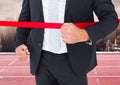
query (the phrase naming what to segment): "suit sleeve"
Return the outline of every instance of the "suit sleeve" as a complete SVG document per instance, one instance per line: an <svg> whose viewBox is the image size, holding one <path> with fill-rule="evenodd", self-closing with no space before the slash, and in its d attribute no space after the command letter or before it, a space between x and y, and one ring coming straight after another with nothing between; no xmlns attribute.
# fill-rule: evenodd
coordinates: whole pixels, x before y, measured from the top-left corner
<svg viewBox="0 0 120 85"><path fill-rule="evenodd" d="M15 48L20 45L22 44L26 44L28 36L29 36L30 30L31 29L25 28L20 28L18 27L16 31L16 37L15 44ZM30 21L30 13L29 0L24 0L22 5L22 9L18 20L19 22L22 21Z"/></svg>
<svg viewBox="0 0 120 85"><path fill-rule="evenodd" d="M111 1L112 0L94 0L93 5L93 9L97 16L99 20L100 21L96 24L92 26L87 27L86 30L88 32L88 36L89 35L92 42L93 47L94 45L96 46L99 41L103 40L104 36L105 37L110 33L116 29L118 25L118 18L114 8L114 6Z"/></svg>

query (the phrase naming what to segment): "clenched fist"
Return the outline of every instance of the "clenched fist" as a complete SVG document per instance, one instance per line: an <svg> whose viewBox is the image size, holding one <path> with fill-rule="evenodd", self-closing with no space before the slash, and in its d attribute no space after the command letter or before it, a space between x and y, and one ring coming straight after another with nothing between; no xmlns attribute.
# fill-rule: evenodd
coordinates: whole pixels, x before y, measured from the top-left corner
<svg viewBox="0 0 120 85"><path fill-rule="evenodd" d="M23 44L19 46L15 49L16 55L20 61L22 61L27 60L28 56L28 49L26 45Z"/></svg>
<svg viewBox="0 0 120 85"><path fill-rule="evenodd" d="M62 25L61 29L61 33L62 39L65 43L72 44L80 42L85 42L89 40L89 36L87 32L86 31L86 30L78 28L78 27L71 23L66 23Z"/></svg>

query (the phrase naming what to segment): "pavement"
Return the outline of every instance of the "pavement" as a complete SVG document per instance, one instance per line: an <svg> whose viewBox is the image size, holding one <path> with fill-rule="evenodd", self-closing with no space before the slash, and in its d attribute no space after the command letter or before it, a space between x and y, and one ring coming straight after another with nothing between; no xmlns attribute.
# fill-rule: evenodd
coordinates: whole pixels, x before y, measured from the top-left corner
<svg viewBox="0 0 120 85"><path fill-rule="evenodd" d="M33 77L30 73L29 63L29 60L28 60L21 62L19 61L15 55L16 54L0 54L0 85L35 85L34 75ZM120 83L120 53L97 53L97 56L98 66L94 68L91 72L88 73L88 79L89 85L119 85Z"/></svg>

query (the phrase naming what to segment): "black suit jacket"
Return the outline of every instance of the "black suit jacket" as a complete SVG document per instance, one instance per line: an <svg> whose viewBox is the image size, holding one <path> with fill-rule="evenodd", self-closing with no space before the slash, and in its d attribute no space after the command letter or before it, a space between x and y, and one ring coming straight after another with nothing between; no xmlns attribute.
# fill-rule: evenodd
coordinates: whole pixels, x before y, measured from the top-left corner
<svg viewBox="0 0 120 85"><path fill-rule="evenodd" d="M89 35L93 45L91 46L90 46L84 42L82 42L74 44L67 44L69 59L71 66L72 67L74 72L79 75L85 73L89 72L91 70L97 65L96 58L96 44L101 40L107 35L117 28L118 22L116 13L113 5L111 1L112 0L66 0L66 6L64 20L65 18L64 22L71 22L75 23L78 22L89 22L94 21L93 16L93 11L95 12L99 20L100 21L96 24L92 26L86 27L86 31L87 31ZM28 36L29 36L30 33L29 46L31 47L29 48L30 52L30 59L31 73L34 74L37 72L37 69L40 62L41 54L42 47L43 43L44 29L31 29L33 28L27 29L22 29L18 28L17 30L16 39L15 45L16 47L22 44L26 44ZM22 9L20 14L19 21L25 21L40 22L44 22L42 4L41 0L24 0L23 2Z"/></svg>

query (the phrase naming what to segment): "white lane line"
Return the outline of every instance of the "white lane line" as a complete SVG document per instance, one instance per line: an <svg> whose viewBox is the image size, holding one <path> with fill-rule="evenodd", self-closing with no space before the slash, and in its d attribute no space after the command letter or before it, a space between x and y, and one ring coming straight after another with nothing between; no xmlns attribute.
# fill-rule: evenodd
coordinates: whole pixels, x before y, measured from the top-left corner
<svg viewBox="0 0 120 85"><path fill-rule="evenodd" d="M14 61L12 61L12 62L7 65L10 66L16 62Z"/></svg>
<svg viewBox="0 0 120 85"><path fill-rule="evenodd" d="M18 60L18 61L20 60L16 58L12 58L8 59L10 58L2 59L0 57L0 61L9 60L7 61L12 60ZM28 58L28 60L29 60L29 59ZM27 61L27 60L26 59L26 61Z"/></svg>
<svg viewBox="0 0 120 85"><path fill-rule="evenodd" d="M14 61L12 60L16 61L14 60L19 61L18 59L17 59L0 59L0 61Z"/></svg>
<svg viewBox="0 0 120 85"><path fill-rule="evenodd" d="M120 59L116 58L110 59L105 58L107 59L104 58L102 59L97 59L99 62L99 60L102 61L120 61Z"/></svg>
<svg viewBox="0 0 120 85"><path fill-rule="evenodd" d="M105 56L107 57L103 56L97 56L97 60L112 60L119 61L120 59L120 57L109 57ZM3 60L20 60L15 57L7 58L2 58L0 57L1 60L0 61ZM29 61L29 58L28 59Z"/></svg>
<svg viewBox="0 0 120 85"><path fill-rule="evenodd" d="M4 71L5 71L5 69L1 69L0 72L0 73Z"/></svg>
<svg viewBox="0 0 120 85"><path fill-rule="evenodd" d="M103 66L105 65L101 66L99 65L95 68L99 67L103 67L112 68L120 68L120 64L119 66Z"/></svg>
<svg viewBox="0 0 120 85"><path fill-rule="evenodd" d="M93 70L95 75L97 75L98 74L96 69Z"/></svg>
<svg viewBox="0 0 120 85"><path fill-rule="evenodd" d="M99 78L96 78L97 85L101 85L100 82Z"/></svg>
<svg viewBox="0 0 120 85"><path fill-rule="evenodd" d="M4 78L4 76L0 76L0 79Z"/></svg>
<svg viewBox="0 0 120 85"><path fill-rule="evenodd" d="M116 52L118 51L114 52L110 52L100 51L96 51L97 54L120 54L120 52ZM0 54L4 54L9 55L7 54L15 55L15 52L0 52Z"/></svg>
<svg viewBox="0 0 120 85"><path fill-rule="evenodd" d="M34 76L0 76L0 78L34 78Z"/></svg>
<svg viewBox="0 0 120 85"><path fill-rule="evenodd" d="M14 52L0 52L1 55L16 55L16 53ZM28 53L30 54L29 51Z"/></svg>
<svg viewBox="0 0 120 85"><path fill-rule="evenodd" d="M5 55L3 54L8 55L15 55L15 52L0 52L0 54L2 54Z"/></svg>
<svg viewBox="0 0 120 85"><path fill-rule="evenodd" d="M20 59L0 59L0 62L9 61L16 61L23 62L18 60ZM29 59L25 60L28 62L29 62Z"/></svg>
<svg viewBox="0 0 120 85"><path fill-rule="evenodd" d="M116 76L98 76L88 75L88 77L92 77L95 78L93 77L101 78L99 77L106 78L120 78L120 75Z"/></svg>
<svg viewBox="0 0 120 85"><path fill-rule="evenodd" d="M110 52L100 51L95 52L98 54L120 54L120 52Z"/></svg>
<svg viewBox="0 0 120 85"><path fill-rule="evenodd" d="M34 76L0 76L0 77L7 78L34 78ZM88 78L120 78L120 76L88 76Z"/></svg>
<svg viewBox="0 0 120 85"><path fill-rule="evenodd" d="M115 58L117 57L113 58L109 58L105 57L107 58L104 57L102 58L101 58L96 59L102 61L103 60L107 61L111 60L120 61L120 58ZM8 60L17 60L20 61L16 58L9 58L11 59L7 58L1 58L0 62L1 61ZM29 59L28 58L28 60L29 60Z"/></svg>
<svg viewBox="0 0 120 85"><path fill-rule="evenodd" d="M23 65L19 66L0 66L0 68L23 68L27 67L27 68L31 66L27 65L25 66ZM96 68L104 68L102 67L111 68L120 68L120 66L97 66ZM96 70L97 69L95 69L95 70Z"/></svg>
<svg viewBox="0 0 120 85"><path fill-rule="evenodd" d="M20 68L30 68L30 66L0 66L0 68L7 68L5 69L9 68L13 69L12 68L14 69L15 67L15 69Z"/></svg>

